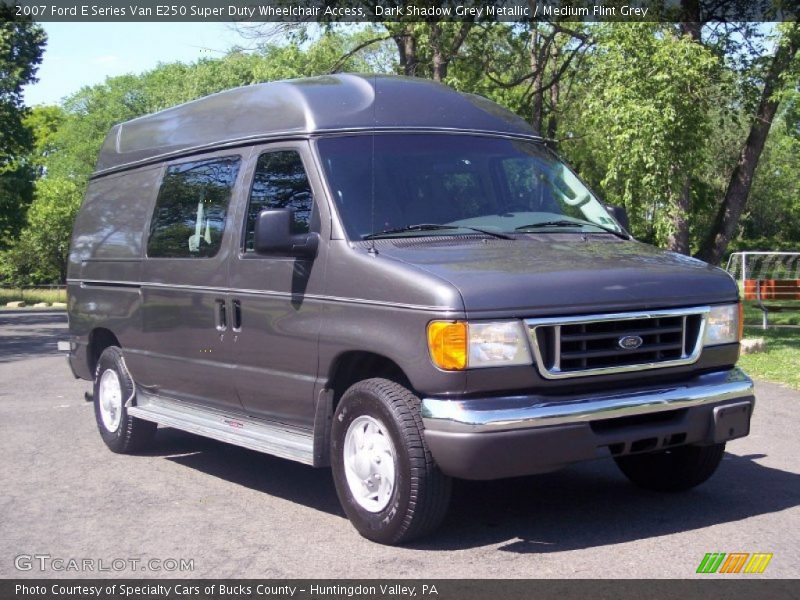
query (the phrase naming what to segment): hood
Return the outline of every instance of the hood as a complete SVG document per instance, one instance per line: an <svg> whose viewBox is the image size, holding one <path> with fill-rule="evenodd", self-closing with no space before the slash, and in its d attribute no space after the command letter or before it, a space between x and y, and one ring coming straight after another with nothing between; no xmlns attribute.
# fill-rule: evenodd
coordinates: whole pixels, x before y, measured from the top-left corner
<svg viewBox="0 0 800 600"><path fill-rule="evenodd" d="M737 285L726 272L701 261L634 241L626 241L606 235L547 234L521 237L515 240L481 239L464 237L408 238L381 240L378 248L382 257L413 265L449 282L460 291L467 313L481 312L506 313L510 316L551 315L590 312L640 310L709 304L736 301L738 297Z"/></svg>

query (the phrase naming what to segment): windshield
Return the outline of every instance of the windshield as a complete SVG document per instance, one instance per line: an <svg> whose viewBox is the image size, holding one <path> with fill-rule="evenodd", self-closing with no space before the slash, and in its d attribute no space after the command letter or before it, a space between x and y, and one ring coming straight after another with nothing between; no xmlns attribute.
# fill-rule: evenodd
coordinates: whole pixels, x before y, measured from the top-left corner
<svg viewBox="0 0 800 600"><path fill-rule="evenodd" d="M357 240L373 237L444 235L487 232L522 233L622 231L598 200L567 166L536 143L480 136L437 134L379 134L320 138L317 145L327 178L349 238Z"/></svg>

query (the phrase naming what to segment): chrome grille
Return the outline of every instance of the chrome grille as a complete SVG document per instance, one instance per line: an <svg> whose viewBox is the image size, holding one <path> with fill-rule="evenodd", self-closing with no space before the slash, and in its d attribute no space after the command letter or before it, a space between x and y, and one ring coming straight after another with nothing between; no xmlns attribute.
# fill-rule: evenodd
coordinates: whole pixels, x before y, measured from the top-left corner
<svg viewBox="0 0 800 600"><path fill-rule="evenodd" d="M536 356L537 366L542 376L552 379L667 367L693 363L699 358L708 307L700 308L582 316L559 318L526 320Z"/></svg>

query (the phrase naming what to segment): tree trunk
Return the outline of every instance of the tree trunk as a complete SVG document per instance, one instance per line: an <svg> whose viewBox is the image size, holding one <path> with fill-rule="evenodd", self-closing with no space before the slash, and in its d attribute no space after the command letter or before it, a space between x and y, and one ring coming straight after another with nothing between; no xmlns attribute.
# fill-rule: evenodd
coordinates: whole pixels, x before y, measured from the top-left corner
<svg viewBox="0 0 800 600"><path fill-rule="evenodd" d="M399 57L399 62L405 76L416 76L418 61L416 49L416 40L410 27L406 26L400 35L393 36L398 49Z"/></svg>
<svg viewBox="0 0 800 600"><path fill-rule="evenodd" d="M540 64L539 55L539 32L535 23L531 31L530 66L531 72L535 74L532 80L532 94L533 92L531 123L535 131L541 133L543 129L543 109L544 105L543 98L544 94L542 89L543 73L543 65Z"/></svg>
<svg viewBox="0 0 800 600"><path fill-rule="evenodd" d="M441 26L435 22L430 24L430 40L432 51L432 70L433 80L441 83L447 75L448 60L444 55L442 48L442 33Z"/></svg>
<svg viewBox="0 0 800 600"><path fill-rule="evenodd" d="M690 253L689 216L691 211L691 195L690 176L685 174L681 191L678 197L672 222L672 229L673 233L668 237L668 248L672 251L687 255L691 254Z"/></svg>
<svg viewBox="0 0 800 600"><path fill-rule="evenodd" d="M719 264L735 231L746 205L754 174L764 147L771 125L779 104L779 99L773 95L779 85L782 74L788 69L800 46L800 26L794 24L786 34L787 38L779 41L779 46L767 72L759 106L746 141L732 174L722 203L718 212L712 229L697 255L701 259L715 265Z"/></svg>
<svg viewBox="0 0 800 600"><path fill-rule="evenodd" d="M695 42L701 43L701 35L702 25L699 0L681 0L681 21L680 26L682 33L689 36Z"/></svg>
<svg viewBox="0 0 800 600"><path fill-rule="evenodd" d="M550 108L548 116L548 124L546 137L550 140L549 144L555 150L557 149L555 139L557 134L558 120L558 116L557 112L558 108L560 89L560 80L554 79L550 88ZM551 58L553 71L557 71L558 67L559 53L557 46L554 42L551 47Z"/></svg>

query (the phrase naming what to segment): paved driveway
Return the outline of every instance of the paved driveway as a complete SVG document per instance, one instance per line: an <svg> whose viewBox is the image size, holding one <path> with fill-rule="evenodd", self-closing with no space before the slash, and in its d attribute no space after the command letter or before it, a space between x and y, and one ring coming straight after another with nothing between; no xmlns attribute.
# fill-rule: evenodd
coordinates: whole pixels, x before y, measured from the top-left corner
<svg viewBox="0 0 800 600"><path fill-rule="evenodd" d="M108 452L96 432L91 405L82 399L89 383L74 380L54 344L66 325L62 314L44 314L0 315L0 576L93 576L96 572L16 571L14 557L35 554L102 561L107 568L113 559L193 559L193 572L140 572L141 566L101 574L125 576L271 577L465 577L496 578L581 577L692 577L705 552L774 552L764 576L800 578L800 440L800 394L772 384L757 384L758 403L750 437L732 442L718 473L706 484L686 494L660 495L631 487L610 461L597 461L548 475L487 483L457 482L450 515L438 535L403 548L382 547L360 538L340 510L329 473L168 429L160 429L154 449L144 456L119 456Z"/></svg>

